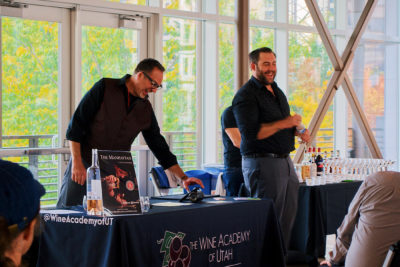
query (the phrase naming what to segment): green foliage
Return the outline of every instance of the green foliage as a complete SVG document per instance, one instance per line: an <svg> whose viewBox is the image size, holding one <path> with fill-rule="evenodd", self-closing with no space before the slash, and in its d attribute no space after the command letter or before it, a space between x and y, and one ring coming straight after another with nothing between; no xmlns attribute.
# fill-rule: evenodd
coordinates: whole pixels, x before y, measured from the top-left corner
<svg viewBox="0 0 400 267"><path fill-rule="evenodd" d="M2 17L2 121L2 135L58 134L58 78L59 74L58 69L58 45L59 27L58 23L28 20L24 20L15 18Z"/></svg>
<svg viewBox="0 0 400 267"><path fill-rule="evenodd" d="M250 41L250 51L262 47L268 47L274 50L274 31L273 29L258 27L250 27L250 31L249 35Z"/></svg>
<svg viewBox="0 0 400 267"><path fill-rule="evenodd" d="M196 128L196 116L197 112L196 107L196 58L196 42L195 38L196 26L196 22L192 20L186 20L168 17L164 17L163 20L164 33L163 38L163 61L166 68L163 95L163 131L194 131ZM181 36L182 31L185 33Z"/></svg>
<svg viewBox="0 0 400 267"><path fill-rule="evenodd" d="M293 32L289 34L289 69L288 98L292 111L302 116L304 125L308 126L327 87L328 82L332 73L332 67L325 49L322 44L318 35L307 33ZM320 128L333 128L333 106L331 104ZM317 136L330 135L334 133L319 132ZM330 139L330 143L323 144L326 146L333 147L333 139Z"/></svg>
<svg viewBox="0 0 400 267"><path fill-rule="evenodd" d="M234 26L230 24L220 24L219 29L219 115L220 117L224 109L230 105L231 105L232 100L235 93L234 88L234 50ZM272 29L256 27L250 27L250 50L252 50L263 46L267 46L273 49L274 34Z"/></svg>
<svg viewBox="0 0 400 267"><path fill-rule="evenodd" d="M233 0L220 0L218 1L219 7L219 14L221 15L230 16L234 16L234 7L235 1Z"/></svg>
<svg viewBox="0 0 400 267"><path fill-rule="evenodd" d="M194 11L195 9L196 4L196 0L167 0L163 1L163 6L168 9L173 9L189 11Z"/></svg>
<svg viewBox="0 0 400 267"><path fill-rule="evenodd" d="M127 73L132 73L138 61L138 34L136 30L118 29L89 26L82 26L82 96L100 79L104 77L120 78Z"/></svg>
<svg viewBox="0 0 400 267"><path fill-rule="evenodd" d="M231 105L234 94L234 57L234 25L230 24L219 24L219 89L219 112L218 117L219 119L222 113L225 108Z"/></svg>
<svg viewBox="0 0 400 267"><path fill-rule="evenodd" d="M275 16L275 1L273 0L253 0L251 1L250 2L250 19L260 20L264 20L273 21Z"/></svg>

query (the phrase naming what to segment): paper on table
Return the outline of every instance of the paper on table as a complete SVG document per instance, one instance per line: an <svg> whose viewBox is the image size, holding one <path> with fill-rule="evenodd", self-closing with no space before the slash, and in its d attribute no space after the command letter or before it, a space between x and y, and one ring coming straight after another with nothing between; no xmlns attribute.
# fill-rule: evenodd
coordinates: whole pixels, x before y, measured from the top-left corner
<svg viewBox="0 0 400 267"><path fill-rule="evenodd" d="M234 202L232 201L228 201L214 200L210 200L212 201L207 201L204 203L211 204L209 203L214 204L225 204L230 202Z"/></svg>
<svg viewBox="0 0 400 267"><path fill-rule="evenodd" d="M246 197L235 197L234 200L262 200L260 198Z"/></svg>
<svg viewBox="0 0 400 267"><path fill-rule="evenodd" d="M169 207L181 206L192 205L192 203L188 203L176 202L161 202L157 203L152 203L152 206L156 206Z"/></svg>

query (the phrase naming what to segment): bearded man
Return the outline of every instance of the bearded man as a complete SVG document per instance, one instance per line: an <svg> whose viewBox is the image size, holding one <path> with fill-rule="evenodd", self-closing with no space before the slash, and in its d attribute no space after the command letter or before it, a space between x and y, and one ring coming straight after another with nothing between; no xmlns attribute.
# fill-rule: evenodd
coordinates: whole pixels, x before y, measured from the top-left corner
<svg viewBox="0 0 400 267"><path fill-rule="evenodd" d="M294 144L295 135L299 136L306 143L311 139L307 129L302 133L296 131L296 127L301 125L301 115L290 115L290 108L286 97L274 80L277 72L275 53L269 47L263 47L252 51L249 55L250 67L253 75L248 82L242 86L235 96L232 103L235 119L242 138L240 148L242 159L242 167L245 185L251 197L268 197L274 200L278 218L280 222L285 243L288 248L290 237L290 232L296 216L298 191L299 182L290 157L289 153L295 149Z"/></svg>

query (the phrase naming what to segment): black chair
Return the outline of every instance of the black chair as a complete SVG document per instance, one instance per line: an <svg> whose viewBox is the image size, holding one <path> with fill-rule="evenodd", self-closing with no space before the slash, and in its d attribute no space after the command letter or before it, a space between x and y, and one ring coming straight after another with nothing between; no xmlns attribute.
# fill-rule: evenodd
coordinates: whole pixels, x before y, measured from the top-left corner
<svg viewBox="0 0 400 267"><path fill-rule="evenodd" d="M400 241L398 241L398 242L391 246L390 247L385 259L384 263L383 263L382 267L400 267Z"/></svg>

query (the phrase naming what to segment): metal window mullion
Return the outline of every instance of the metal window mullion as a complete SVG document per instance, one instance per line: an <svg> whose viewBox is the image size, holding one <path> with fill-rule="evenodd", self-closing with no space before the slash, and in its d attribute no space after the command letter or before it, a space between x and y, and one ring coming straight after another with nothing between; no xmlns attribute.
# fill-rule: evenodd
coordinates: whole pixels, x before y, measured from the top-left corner
<svg viewBox="0 0 400 267"><path fill-rule="evenodd" d="M216 162L219 162L220 158L219 157L219 141L222 141L222 139L218 138L220 134L221 129L220 126L219 109L220 97L219 91L220 89L219 85L220 81L220 68L219 53L220 49L219 42L219 33L220 27L219 29L220 23L216 21L216 36L215 40L216 50L216 67L215 88L216 88L215 92L215 96L216 100L215 102L216 108L215 106L216 114L215 113L216 121L216 131L215 135L217 140L216 139L215 156ZM219 9L219 8L218 4L217 7L217 13Z"/></svg>
<svg viewBox="0 0 400 267"><path fill-rule="evenodd" d="M71 12L71 24L70 28L71 36L71 85L70 94L71 98L70 105L70 118L73 114L81 99L82 91L82 87L81 83L82 79L82 68L81 64L82 52L82 26L80 16L81 18L81 11L79 5L73 10Z"/></svg>
<svg viewBox="0 0 400 267"><path fill-rule="evenodd" d="M3 138L3 131L2 116L3 112L2 106L3 108L2 97L2 63L3 59L1 56L0 63L0 150L3 146L2 140ZM0 15L0 39L1 41L3 36L2 25L2 18ZM2 55L2 42L0 42L0 55Z"/></svg>
<svg viewBox="0 0 400 267"><path fill-rule="evenodd" d="M235 0L235 20L236 24L235 39L235 69L234 73L236 78L235 79L235 92L248 80L249 74L248 60L249 42L249 0Z"/></svg>
<svg viewBox="0 0 400 267"><path fill-rule="evenodd" d="M372 15L374 9L378 1L379 0L368 0L358 21L353 31L353 33L343 53L343 54L342 58L345 63L345 59L349 58L349 55L354 53L358 45L362 35ZM316 0L311 0L314 1Z"/></svg>
<svg viewBox="0 0 400 267"><path fill-rule="evenodd" d="M71 62L71 51L72 51L70 39L71 33L71 14L69 9L65 9L62 13L61 30L61 35L59 39L59 44L61 56L59 62L59 97L60 95L59 103L60 111L58 117L58 147L63 147L64 143L64 138L68 123L70 119L71 109L71 89L71 69L72 71ZM58 170L60 174L64 174L67 166L67 161L63 159L65 158L60 156L58 159ZM58 179L58 188L62 187L61 186L62 179Z"/></svg>
<svg viewBox="0 0 400 267"><path fill-rule="evenodd" d="M197 168L201 168L202 156L203 155L202 150L202 142L203 137L202 132L202 111L203 113L202 102L203 104L202 98L203 94L202 89L202 84L203 75L202 71L203 61L202 45L203 41L202 32L203 26L201 22L197 21L196 22L196 63L196 104L197 108L196 115L196 134L197 160L196 164Z"/></svg>
<svg viewBox="0 0 400 267"><path fill-rule="evenodd" d="M313 19L322 41L327 51L329 58L333 65L335 70L340 70L343 68L343 64L337 51L335 44L332 39L327 26L325 22L322 14L316 2L314 1L308 1L306 0L306 3L311 15Z"/></svg>

